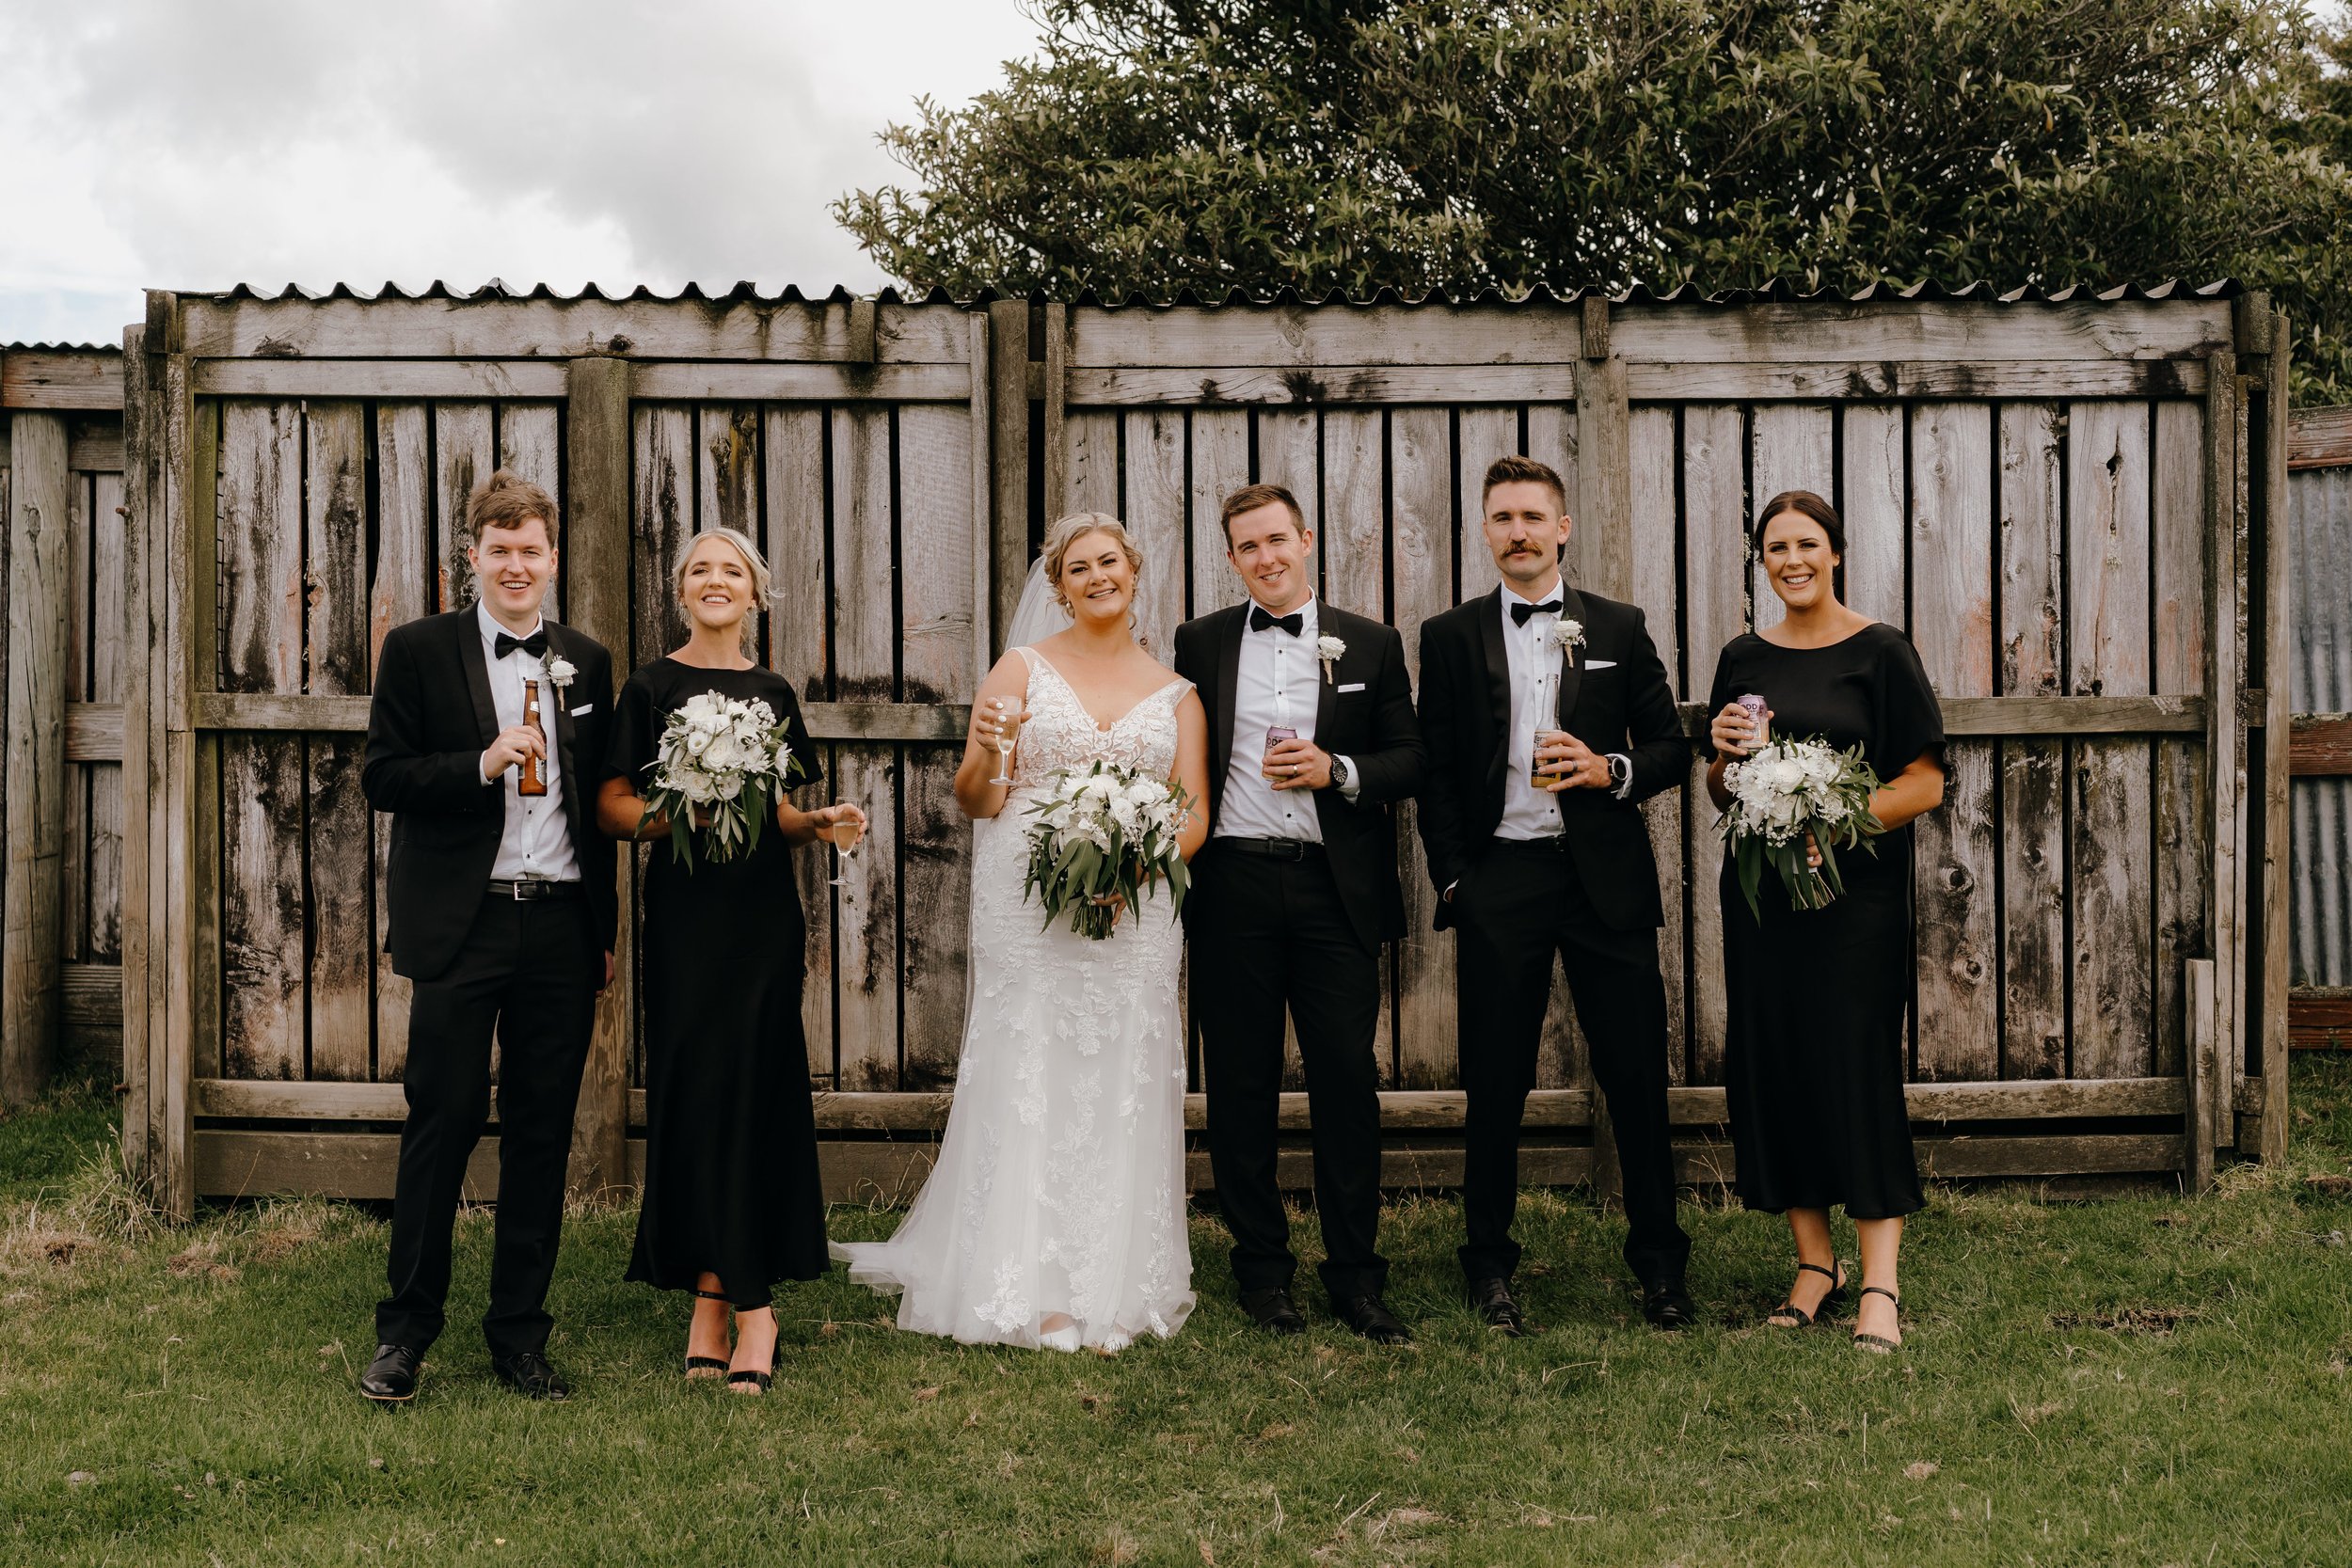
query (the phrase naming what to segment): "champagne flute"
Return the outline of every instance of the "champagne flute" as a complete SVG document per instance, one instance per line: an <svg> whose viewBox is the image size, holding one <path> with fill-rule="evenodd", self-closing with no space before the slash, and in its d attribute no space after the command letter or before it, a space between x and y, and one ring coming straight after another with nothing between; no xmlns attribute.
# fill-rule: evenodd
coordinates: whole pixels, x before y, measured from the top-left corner
<svg viewBox="0 0 2352 1568"><path fill-rule="evenodd" d="M864 824L842 817L832 825L833 845L836 855L836 875L830 882L831 886L845 887L850 885L846 874L847 866L862 837Z"/></svg>
<svg viewBox="0 0 2352 1568"><path fill-rule="evenodd" d="M993 745L999 758L997 775L988 781L992 784L1009 786L1014 782L1009 772L1009 758L1016 745L1011 730L1005 724L1006 700L1000 697L993 700L993 706L995 719L996 730Z"/></svg>

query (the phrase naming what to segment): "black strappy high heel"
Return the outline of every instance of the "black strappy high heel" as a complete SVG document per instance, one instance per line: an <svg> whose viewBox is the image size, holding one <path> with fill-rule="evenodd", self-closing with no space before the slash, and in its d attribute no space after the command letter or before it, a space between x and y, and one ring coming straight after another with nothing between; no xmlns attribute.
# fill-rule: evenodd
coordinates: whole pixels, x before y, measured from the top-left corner
<svg viewBox="0 0 2352 1568"><path fill-rule="evenodd" d="M1810 1313L1795 1305L1793 1296L1768 1315L1767 1325L1795 1327L1811 1326L1823 1318L1841 1301L1847 1279L1840 1266L1835 1260L1829 1268L1800 1260L1799 1271L1810 1271L1830 1277L1833 1285ZM1783 1317L1793 1319L1793 1323L1783 1324L1772 1322Z"/></svg>
<svg viewBox="0 0 2352 1568"><path fill-rule="evenodd" d="M770 1369L764 1371L748 1370L731 1371L726 1375L726 1382L731 1390L743 1390L761 1396L766 1395L771 1387L773 1373L781 1366L781 1345L779 1344L772 1355Z"/></svg>
<svg viewBox="0 0 2352 1568"><path fill-rule="evenodd" d="M685 1375L690 1380L706 1380L706 1376L724 1375L729 1365L725 1358L689 1354L685 1359ZM726 1302L730 1299L722 1293L695 1289L689 1293L700 1299Z"/></svg>
<svg viewBox="0 0 2352 1568"><path fill-rule="evenodd" d="M1853 1336L1854 1344L1877 1354L1885 1354L1900 1349L1899 1341L1857 1330ZM1865 1286L1860 1293L1864 1295L1875 1293L1885 1296L1899 1312L1899 1299L1896 1292L1881 1287Z"/></svg>

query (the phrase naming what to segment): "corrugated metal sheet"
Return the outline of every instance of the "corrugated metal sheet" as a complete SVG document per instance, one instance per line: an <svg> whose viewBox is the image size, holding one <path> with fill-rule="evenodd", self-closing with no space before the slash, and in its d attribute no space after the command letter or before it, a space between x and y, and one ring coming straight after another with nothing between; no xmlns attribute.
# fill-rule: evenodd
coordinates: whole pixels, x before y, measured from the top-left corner
<svg viewBox="0 0 2352 1568"><path fill-rule="evenodd" d="M2298 470L2290 478L2290 513L2293 540L2291 704L2296 712L2352 712L2352 466ZM2292 984L2352 986L2352 778L2301 778L2293 780Z"/></svg>

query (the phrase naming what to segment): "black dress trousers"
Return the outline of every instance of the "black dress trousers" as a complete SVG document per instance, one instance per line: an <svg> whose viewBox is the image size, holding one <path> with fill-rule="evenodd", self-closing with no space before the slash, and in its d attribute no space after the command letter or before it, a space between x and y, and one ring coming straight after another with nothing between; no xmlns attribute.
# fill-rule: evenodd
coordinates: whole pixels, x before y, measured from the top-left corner
<svg viewBox="0 0 2352 1568"><path fill-rule="evenodd" d="M1467 1100L1464 1201L1468 1243L1458 1255L1467 1278L1511 1277L1522 1250L1510 1235L1518 1190L1518 1156L1526 1098L1533 1087L1555 953L1564 964L1579 1021L1591 1046L1593 1072L1614 1126L1629 1228L1624 1259L1645 1287L1682 1283L1691 1243L1676 1219L1676 1191L1667 1120L1666 1004L1654 928L1613 929L1600 919L1560 840L1519 842L1491 839L1461 878L1453 897L1459 940L1460 1074Z"/></svg>
<svg viewBox="0 0 2352 1568"><path fill-rule="evenodd" d="M1382 989L1378 949L1366 947L1351 921L1321 845L1301 845L1291 857L1265 856L1214 838L1199 858L1195 895L1213 900L1190 914L1190 1007L1200 1031L1208 1109L1208 1139L1219 1207L1234 1238L1231 1262L1241 1292L1289 1286L1296 1266L1277 1180L1279 1100L1283 1068L1285 1012L1295 1022L1306 1077L1313 1134L1314 1191L1327 1254L1319 1275L1336 1301L1384 1290L1388 1264L1376 1250L1380 1171L1378 1075L1374 1051Z"/></svg>
<svg viewBox="0 0 2352 1568"><path fill-rule="evenodd" d="M553 1321L544 1307L558 1249L574 1114L594 1022L601 958L590 937L588 901L581 895L521 901L487 894L457 956L443 974L414 983L404 1086L409 1112L402 1133L389 1263L389 1294L377 1307L377 1339L422 1351L440 1334L451 1275L452 1227L469 1160L488 1120L492 1037L498 1043L501 1138L497 1220L485 1334L494 1357L543 1351Z"/></svg>

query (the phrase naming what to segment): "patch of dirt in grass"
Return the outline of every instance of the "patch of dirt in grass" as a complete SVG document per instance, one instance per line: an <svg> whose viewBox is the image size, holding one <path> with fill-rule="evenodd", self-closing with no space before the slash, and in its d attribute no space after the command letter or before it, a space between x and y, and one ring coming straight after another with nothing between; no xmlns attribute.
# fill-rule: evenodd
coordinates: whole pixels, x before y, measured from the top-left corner
<svg viewBox="0 0 2352 1568"><path fill-rule="evenodd" d="M2342 1199L2352 1198L2352 1176L2329 1174L2312 1174L2304 1178L2304 1192L2309 1196L2329 1199Z"/></svg>
<svg viewBox="0 0 2352 1568"><path fill-rule="evenodd" d="M2061 1332L2089 1327L2109 1332L2162 1337L2171 1335L2178 1327L2200 1320L2203 1314L2196 1308L2137 1307L2127 1307L2088 1313L2055 1313L2048 1318L2051 1327Z"/></svg>
<svg viewBox="0 0 2352 1568"><path fill-rule="evenodd" d="M185 1278L200 1277L227 1281L240 1277L241 1270L223 1260L221 1243L216 1239L209 1239L192 1244L167 1259L167 1268L175 1277Z"/></svg>

